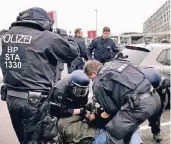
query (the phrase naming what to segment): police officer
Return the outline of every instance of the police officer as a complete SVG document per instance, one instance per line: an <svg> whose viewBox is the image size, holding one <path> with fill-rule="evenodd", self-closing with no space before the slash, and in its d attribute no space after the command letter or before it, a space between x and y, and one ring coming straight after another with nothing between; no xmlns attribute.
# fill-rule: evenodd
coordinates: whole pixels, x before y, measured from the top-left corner
<svg viewBox="0 0 171 144"><path fill-rule="evenodd" d="M117 60L109 62L103 65L97 60L91 60L86 63L84 71L93 81L94 79L93 86L93 92L96 100L103 109L104 111L100 116L107 118L111 116L113 117L106 126L107 134L107 143L112 144L122 144L124 139L126 135L137 130L138 126L144 122L147 119L155 115L159 111L160 107L160 99L158 95L153 88L150 83L145 77L143 73L136 67L126 61L119 61Z"/></svg>
<svg viewBox="0 0 171 144"><path fill-rule="evenodd" d="M56 105L53 107L52 105L52 115L54 115L58 117L58 118L63 117L68 117L76 114L80 114L87 103L88 99L88 95L89 87L90 80L89 79L82 70L78 70L74 71L70 74L69 74L63 79L57 82L54 87L55 87L51 101L55 103Z"/></svg>
<svg viewBox="0 0 171 144"><path fill-rule="evenodd" d="M117 54L119 50L117 46L115 44L113 40L109 38L110 32L110 28L108 27L104 27L103 30L103 35L100 37L99 37L92 41L88 48L88 55L89 59L94 59L100 61L102 63L104 63L109 61L113 58L114 58L116 54Z"/></svg>
<svg viewBox="0 0 171 144"><path fill-rule="evenodd" d="M153 139L157 142L163 141L162 140L162 138L160 134L160 122L161 116L165 109L167 105L168 101L167 89L170 87L170 80L168 80L164 78L162 78L158 71L151 67L146 68L142 69L142 71L145 75L146 77L151 83L159 95L160 97L161 103L161 107L158 113L155 117L150 118L149 121L151 128L151 130L153 134Z"/></svg>
<svg viewBox="0 0 171 144"><path fill-rule="evenodd" d="M3 36L2 41L2 45L1 66L7 95L6 99L12 123L17 136L20 143L28 143L33 140L31 140L31 134L27 134L27 128L32 126L32 122L33 118L37 113L40 105L43 100L47 95L52 86L54 79L56 71L56 66L58 61L65 62L71 61L77 57L79 53L79 50L76 43L70 39L65 39L61 36L57 34L52 32L53 20L49 17L47 12L41 8L31 8L27 10L22 12L21 12L17 18L16 22L12 23L10 30Z"/></svg>
<svg viewBox="0 0 171 144"><path fill-rule="evenodd" d="M77 69L83 70L83 68L86 60L87 62L88 58L86 50L85 41L83 39L83 33L81 28L77 28L76 30L75 28L75 36L73 38L78 45L79 47L80 52L80 56L70 63L68 65L68 72L70 73L75 70L79 70Z"/></svg>
<svg viewBox="0 0 171 144"><path fill-rule="evenodd" d="M58 142L68 143L78 141L76 142L82 141L79 143L83 144L87 144L87 141L92 141L92 137L96 134L95 133L94 129L89 127L88 124L82 121L84 119L85 115L84 108L86 105L88 101L88 96L90 79L87 76L82 70L76 70L69 74L63 79L57 82L54 87L53 95L51 101L54 103L51 107L51 114L59 119L58 123L58 127L60 135L59 141Z"/></svg>

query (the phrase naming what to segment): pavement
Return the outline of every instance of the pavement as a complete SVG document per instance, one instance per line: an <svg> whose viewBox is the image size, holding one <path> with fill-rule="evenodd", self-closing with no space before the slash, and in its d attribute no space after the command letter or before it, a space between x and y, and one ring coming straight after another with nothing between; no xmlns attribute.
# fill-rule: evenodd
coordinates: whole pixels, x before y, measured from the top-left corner
<svg viewBox="0 0 171 144"><path fill-rule="evenodd" d="M2 101L0 101L0 144L19 144L19 143L16 136L12 126L9 114L7 108L6 103ZM170 139L171 133L170 135L171 123L170 117L171 113L170 110L166 110L163 114L161 120L161 134L163 138L163 141L159 144L169 144L171 143ZM150 127L148 127L148 121L146 121L141 125L140 129L141 128L143 144L157 144L152 141L152 133L151 135ZM66 75L66 71L64 71L62 76L64 76ZM65 67L66 69L66 66Z"/></svg>

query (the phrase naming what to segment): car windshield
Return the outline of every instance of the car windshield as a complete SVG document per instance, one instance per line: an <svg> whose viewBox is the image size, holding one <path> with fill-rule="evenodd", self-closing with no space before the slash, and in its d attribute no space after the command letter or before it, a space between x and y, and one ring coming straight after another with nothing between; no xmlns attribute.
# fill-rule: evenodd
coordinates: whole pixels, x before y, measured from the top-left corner
<svg viewBox="0 0 171 144"><path fill-rule="evenodd" d="M130 62L134 65L138 65L142 62L149 52L148 51L144 51L136 49L128 49L126 48L121 51L121 52L123 55L118 56L118 58L122 58L122 56L125 57L124 59L129 61Z"/></svg>

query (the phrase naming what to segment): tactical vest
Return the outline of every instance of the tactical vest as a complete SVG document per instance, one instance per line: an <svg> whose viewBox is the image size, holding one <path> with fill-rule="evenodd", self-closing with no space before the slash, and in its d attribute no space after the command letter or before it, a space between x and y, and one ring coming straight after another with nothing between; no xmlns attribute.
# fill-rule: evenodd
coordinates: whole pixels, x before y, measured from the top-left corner
<svg viewBox="0 0 171 144"><path fill-rule="evenodd" d="M124 103L125 105L125 100L128 100L130 96L135 100L137 99L137 95L140 94L150 91L151 86L150 82L146 79L144 75L139 69L128 62L126 61L119 61L115 60L104 64L104 65L100 71L99 73L99 77L101 74L101 78L102 80L105 76L106 77L111 80L112 80L116 83L119 83L120 93L114 96L115 92L119 91L117 89L118 87L113 86L113 90L112 88L113 93L113 97L118 97L118 101L117 103L119 107L120 108ZM109 89L105 86L102 86L106 89ZM104 73L104 77L103 75Z"/></svg>

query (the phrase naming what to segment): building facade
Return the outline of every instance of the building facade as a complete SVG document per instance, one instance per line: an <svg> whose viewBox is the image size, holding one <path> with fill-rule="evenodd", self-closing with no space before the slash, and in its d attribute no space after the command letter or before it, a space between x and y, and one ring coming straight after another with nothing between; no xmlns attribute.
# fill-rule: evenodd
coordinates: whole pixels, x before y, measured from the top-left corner
<svg viewBox="0 0 171 144"><path fill-rule="evenodd" d="M166 39L170 41L170 37L171 23L171 16L170 12L171 8L171 1L169 0L167 0L155 13L151 16L147 20L143 25L143 33L146 34L153 36L155 41L158 42L160 42L162 39Z"/></svg>

